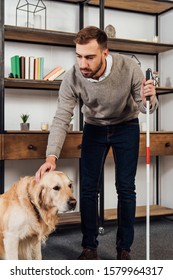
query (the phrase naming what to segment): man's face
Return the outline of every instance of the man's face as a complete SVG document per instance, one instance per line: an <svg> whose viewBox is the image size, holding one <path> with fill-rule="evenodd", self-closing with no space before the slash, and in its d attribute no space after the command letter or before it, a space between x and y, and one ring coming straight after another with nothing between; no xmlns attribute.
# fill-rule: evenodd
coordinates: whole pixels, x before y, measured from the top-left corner
<svg viewBox="0 0 173 280"><path fill-rule="evenodd" d="M97 79L102 75L105 70L106 66L106 58L108 54L108 49L106 49L102 50L95 39L93 39L88 43L84 45L76 44L76 52L77 60L80 70L82 74L85 78L92 78Z"/></svg>

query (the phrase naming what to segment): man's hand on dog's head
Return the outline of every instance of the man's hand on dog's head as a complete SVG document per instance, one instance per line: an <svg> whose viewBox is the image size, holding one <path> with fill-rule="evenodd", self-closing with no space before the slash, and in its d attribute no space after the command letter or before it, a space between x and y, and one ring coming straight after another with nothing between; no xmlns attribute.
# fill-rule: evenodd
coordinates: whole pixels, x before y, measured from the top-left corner
<svg viewBox="0 0 173 280"><path fill-rule="evenodd" d="M36 179L37 184L38 183L45 172L52 171L54 171L56 168L56 160L57 160L55 156L48 156L46 159L45 163L42 165L41 166L38 170L35 175Z"/></svg>

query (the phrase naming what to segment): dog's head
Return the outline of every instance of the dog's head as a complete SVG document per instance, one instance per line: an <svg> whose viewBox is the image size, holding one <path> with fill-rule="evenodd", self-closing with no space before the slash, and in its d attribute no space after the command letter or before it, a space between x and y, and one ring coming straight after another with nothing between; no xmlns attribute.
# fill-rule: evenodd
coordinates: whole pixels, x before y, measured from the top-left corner
<svg viewBox="0 0 173 280"><path fill-rule="evenodd" d="M51 172L46 172L41 179L39 183L42 187L42 190L40 194L40 202L43 203L44 208L55 207L57 212L64 212L72 210L74 210L76 206L76 200L73 195L72 182L63 172L57 171L49 171Z"/></svg>

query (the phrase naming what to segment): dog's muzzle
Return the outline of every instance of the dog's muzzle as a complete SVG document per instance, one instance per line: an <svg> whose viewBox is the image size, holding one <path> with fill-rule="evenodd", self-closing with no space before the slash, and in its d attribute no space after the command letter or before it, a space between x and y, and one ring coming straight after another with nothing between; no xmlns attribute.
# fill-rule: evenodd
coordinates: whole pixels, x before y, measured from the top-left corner
<svg viewBox="0 0 173 280"><path fill-rule="evenodd" d="M76 206L77 202L75 198L71 198L68 200L68 204L69 210L74 210Z"/></svg>

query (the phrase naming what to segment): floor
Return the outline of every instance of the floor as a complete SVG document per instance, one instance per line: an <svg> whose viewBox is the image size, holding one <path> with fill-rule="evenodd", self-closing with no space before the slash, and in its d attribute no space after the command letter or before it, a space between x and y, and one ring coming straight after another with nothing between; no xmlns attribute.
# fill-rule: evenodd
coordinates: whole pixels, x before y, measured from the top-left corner
<svg viewBox="0 0 173 280"><path fill-rule="evenodd" d="M80 229L80 225L73 225L69 226L59 226L56 231L56 232L51 235L43 246L42 251L44 260L76 260L81 252L81 241L82 237ZM152 218L150 221L150 260L173 260L173 217L171 216L166 217ZM116 252L115 248L116 236L117 225L116 221L112 221L104 224L104 234L98 236L99 244L98 251L99 255L102 260L111 260L116 259ZM135 237L133 245L131 249L131 256L133 260L146 260L146 222L143 218L135 221Z"/></svg>

